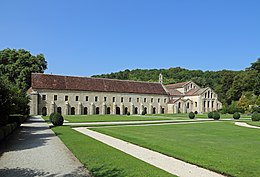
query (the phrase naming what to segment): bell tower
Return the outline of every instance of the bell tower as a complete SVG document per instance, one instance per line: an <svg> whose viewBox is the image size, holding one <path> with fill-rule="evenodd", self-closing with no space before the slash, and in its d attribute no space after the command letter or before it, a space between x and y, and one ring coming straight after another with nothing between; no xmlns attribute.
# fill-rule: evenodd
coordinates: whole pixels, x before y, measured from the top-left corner
<svg viewBox="0 0 260 177"><path fill-rule="evenodd" d="M163 84L163 76L160 72L159 77L159 83Z"/></svg>

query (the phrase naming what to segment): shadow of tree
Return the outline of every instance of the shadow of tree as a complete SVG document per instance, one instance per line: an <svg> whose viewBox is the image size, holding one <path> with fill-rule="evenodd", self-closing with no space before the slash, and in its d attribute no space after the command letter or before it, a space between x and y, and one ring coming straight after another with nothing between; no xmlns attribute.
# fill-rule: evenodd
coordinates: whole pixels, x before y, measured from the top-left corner
<svg viewBox="0 0 260 177"><path fill-rule="evenodd" d="M128 176L124 173L125 172L121 170L116 168L111 169L107 169L106 166L100 166L102 167L97 167L93 168L90 170L92 174L96 177L123 177Z"/></svg>
<svg viewBox="0 0 260 177"><path fill-rule="evenodd" d="M18 151L28 149L36 148L37 147L44 146L46 143L50 138L55 136L55 134L51 132L47 132L49 131L49 127L46 125L37 123L37 120L33 120L32 122L25 122L27 123L21 125L21 127L17 128L14 132L3 140L0 145L0 156L3 152ZM31 127L30 124L35 124Z"/></svg>
<svg viewBox="0 0 260 177"><path fill-rule="evenodd" d="M38 176L53 177L57 176L70 177L90 177L90 176L84 167L80 167L76 169L75 170L68 174L53 174L49 172L45 172L41 170L26 168L6 168L0 169L0 176L3 177L33 177Z"/></svg>
<svg viewBox="0 0 260 177"><path fill-rule="evenodd" d="M27 168L14 168L8 169L10 168L3 168L5 169L0 169L0 176L3 177L13 177L24 176L29 177L42 176L46 176L50 177L54 175L49 175L48 171L47 173L42 171L34 170Z"/></svg>

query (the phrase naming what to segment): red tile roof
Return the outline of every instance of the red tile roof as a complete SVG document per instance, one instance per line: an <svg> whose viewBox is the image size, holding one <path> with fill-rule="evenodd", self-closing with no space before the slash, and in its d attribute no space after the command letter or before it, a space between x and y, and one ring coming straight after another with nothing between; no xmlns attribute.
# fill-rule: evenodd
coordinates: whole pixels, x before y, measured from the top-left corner
<svg viewBox="0 0 260 177"><path fill-rule="evenodd" d="M40 89L63 90L68 90L89 91L106 92L129 93L150 94L167 95L166 91L160 83L142 82L136 81L116 80L112 79L96 78L82 77L68 76L52 75L48 74L32 73L32 89Z"/></svg>
<svg viewBox="0 0 260 177"><path fill-rule="evenodd" d="M168 91L170 95L175 96L184 96L184 94L179 91L175 89L169 89Z"/></svg>
<svg viewBox="0 0 260 177"><path fill-rule="evenodd" d="M181 88L185 85L189 83L191 81L187 82L183 82L174 84L171 84L164 86L168 89L172 89Z"/></svg>

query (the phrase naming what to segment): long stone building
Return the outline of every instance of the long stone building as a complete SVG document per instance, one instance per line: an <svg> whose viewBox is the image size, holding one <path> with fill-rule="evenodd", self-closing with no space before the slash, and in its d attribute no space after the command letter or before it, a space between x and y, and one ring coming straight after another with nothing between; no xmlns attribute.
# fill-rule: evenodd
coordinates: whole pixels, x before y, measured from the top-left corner
<svg viewBox="0 0 260 177"><path fill-rule="evenodd" d="M109 79L82 77L66 76L32 73L32 86L28 91L31 99L30 104L30 115L48 115L55 111L65 115L98 114L118 114L123 115L128 113L133 114L142 114L142 112L150 114L179 113L194 111L201 113L207 112L219 109L222 105L217 99L217 95L211 88L201 88L191 81L183 83L168 85L164 86L162 83L162 75L160 75L158 83Z"/></svg>

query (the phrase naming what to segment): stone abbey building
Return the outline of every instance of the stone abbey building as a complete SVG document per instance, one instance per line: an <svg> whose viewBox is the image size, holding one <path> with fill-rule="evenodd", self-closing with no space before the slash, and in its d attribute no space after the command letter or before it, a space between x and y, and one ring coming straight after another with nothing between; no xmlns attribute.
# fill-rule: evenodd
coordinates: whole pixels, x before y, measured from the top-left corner
<svg viewBox="0 0 260 177"><path fill-rule="evenodd" d="M211 88L201 88L192 81L182 83L167 85L162 85L162 75L160 75L158 83L109 79L82 77L66 76L32 73L32 86L28 91L31 99L30 104L30 115L48 115L54 112L58 112L64 115L99 114L118 114L123 115L128 113L133 114L142 114L142 112L150 114L179 113L196 112L203 113L219 109L223 106L218 100L217 95Z"/></svg>

